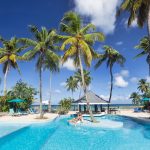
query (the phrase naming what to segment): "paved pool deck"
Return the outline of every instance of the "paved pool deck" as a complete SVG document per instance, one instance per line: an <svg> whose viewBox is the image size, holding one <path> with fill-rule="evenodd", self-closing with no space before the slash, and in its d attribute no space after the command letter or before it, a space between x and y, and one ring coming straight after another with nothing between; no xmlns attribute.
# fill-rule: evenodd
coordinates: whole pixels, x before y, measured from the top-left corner
<svg viewBox="0 0 150 150"><path fill-rule="evenodd" d="M38 115L40 114L31 114L27 115L15 116L11 116L7 115L3 116L0 117L0 124L14 123L19 124L19 123L21 124L25 124L38 123L42 123L51 121L58 117L58 114L51 113L47 113L43 116L47 118L48 119L35 119L40 116Z"/></svg>

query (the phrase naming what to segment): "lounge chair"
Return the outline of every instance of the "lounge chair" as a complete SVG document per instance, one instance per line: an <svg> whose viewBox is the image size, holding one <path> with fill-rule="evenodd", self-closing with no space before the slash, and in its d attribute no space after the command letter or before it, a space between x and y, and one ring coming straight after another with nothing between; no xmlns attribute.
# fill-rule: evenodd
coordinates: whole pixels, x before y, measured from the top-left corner
<svg viewBox="0 0 150 150"><path fill-rule="evenodd" d="M134 108L134 112L142 112L142 109L140 108Z"/></svg>
<svg viewBox="0 0 150 150"><path fill-rule="evenodd" d="M21 115L28 115L28 113L24 111L23 112L20 108L17 113Z"/></svg>
<svg viewBox="0 0 150 150"><path fill-rule="evenodd" d="M14 110L15 109L9 109L9 115L12 116L20 116L20 114L19 113L15 113Z"/></svg>
<svg viewBox="0 0 150 150"><path fill-rule="evenodd" d="M28 109L29 114L36 114L36 112L31 108Z"/></svg>

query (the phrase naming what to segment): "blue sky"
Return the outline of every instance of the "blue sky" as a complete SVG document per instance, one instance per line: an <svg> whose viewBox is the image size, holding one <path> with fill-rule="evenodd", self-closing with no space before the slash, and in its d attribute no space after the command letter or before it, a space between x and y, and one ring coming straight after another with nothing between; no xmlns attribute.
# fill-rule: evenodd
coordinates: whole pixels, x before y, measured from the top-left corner
<svg viewBox="0 0 150 150"><path fill-rule="evenodd" d="M106 44L111 46L118 50L122 54L126 57L126 62L123 68L115 64L113 71L114 75L114 88L112 102L115 103L130 103L129 96L131 92L136 91L137 84L137 80L141 78L147 78L148 74L148 65L147 65L144 57L137 59L133 59L138 52L134 47L145 34L146 36L146 26L142 29L138 28L135 21L130 28L127 28L126 22L127 18L127 14L124 14L116 20L115 15L117 6L120 4L120 0L109 0L109 4L106 0L85 0L75 0L27 0L23 1L17 0L9 1L11 0L0 0L0 20L1 18L0 27L0 35L5 38L8 39L13 36L20 37L32 37L28 30L28 25L37 25L38 27L45 26L48 28L59 28L59 23L62 18L64 13L70 10L74 10L81 14L86 20L88 16L88 21L94 23L99 31L103 32L106 36L105 42L101 43L97 43L94 47L96 51L102 52L102 46ZM74 73L75 69L72 63L72 60L69 59L67 63L62 67L60 73L53 75L52 84L53 93L52 96L52 103L55 104L62 98L66 97L71 96L71 93L65 90L64 83L68 77ZM38 74L35 69L35 62L34 60L30 62L18 62L22 73L21 77L15 70L11 70L8 75L8 79L7 83L8 89L15 85L16 81L20 79L28 83L34 87L38 88L39 82ZM92 77L92 82L90 86L90 89L99 95L100 95L106 99L108 98L109 90L109 84L110 80L109 71L104 63L100 68L96 70L92 67L95 63L94 61L90 69ZM45 71L43 74L43 99L48 101L49 95L49 72ZM0 76L3 80L2 66L0 64ZM74 95L74 98L78 98L79 92L78 90ZM0 89L3 90L3 81L1 82Z"/></svg>

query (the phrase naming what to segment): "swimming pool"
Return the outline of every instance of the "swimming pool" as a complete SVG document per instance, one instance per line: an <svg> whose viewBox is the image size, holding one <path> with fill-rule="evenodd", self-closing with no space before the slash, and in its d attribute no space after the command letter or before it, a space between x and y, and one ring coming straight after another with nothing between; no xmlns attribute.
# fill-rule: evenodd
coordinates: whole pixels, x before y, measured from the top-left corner
<svg viewBox="0 0 150 150"><path fill-rule="evenodd" d="M52 122L40 124L35 124L24 127L4 137L0 138L0 150L57 150L130 150L149 150L150 146L150 125L143 125L133 121L129 118L120 116L116 116L106 115L108 116L96 117L98 119L96 120L107 119L124 122L124 126L122 128L116 129L92 128L94 127L77 127L71 126L66 122L70 117L59 118Z"/></svg>

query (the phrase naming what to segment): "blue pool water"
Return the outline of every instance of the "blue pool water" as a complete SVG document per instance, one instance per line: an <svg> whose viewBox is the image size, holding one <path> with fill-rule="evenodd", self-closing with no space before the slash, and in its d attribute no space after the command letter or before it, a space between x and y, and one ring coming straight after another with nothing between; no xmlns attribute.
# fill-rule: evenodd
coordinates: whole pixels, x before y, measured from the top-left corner
<svg viewBox="0 0 150 150"><path fill-rule="evenodd" d="M78 127L70 126L67 122L68 118L64 117L56 120L52 122L41 124L31 125L21 128L21 129L0 138L0 150L57 150L150 150L150 125L143 125L133 121L127 117L115 116L105 116L101 117L96 117L96 120L107 119L124 122L124 126L122 128L116 129L95 128L91 127ZM87 119L89 118L84 118ZM10 127L11 129L11 124Z"/></svg>

